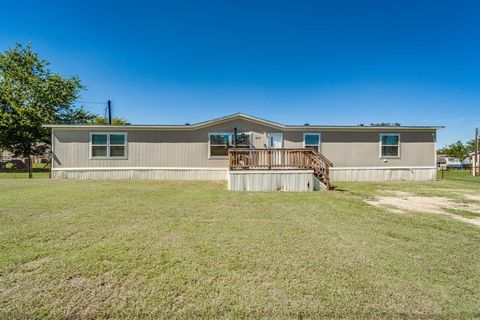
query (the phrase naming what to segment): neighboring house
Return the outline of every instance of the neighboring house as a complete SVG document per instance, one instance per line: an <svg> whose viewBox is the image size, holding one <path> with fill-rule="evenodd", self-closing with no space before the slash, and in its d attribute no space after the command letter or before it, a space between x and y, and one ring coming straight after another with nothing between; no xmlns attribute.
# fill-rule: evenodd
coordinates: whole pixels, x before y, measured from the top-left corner
<svg viewBox="0 0 480 320"><path fill-rule="evenodd" d="M457 158L453 157L449 157L445 155L438 155L437 158L437 167L441 168L442 167L446 169L453 169L462 170L470 166L470 159L465 159L461 161Z"/></svg>
<svg viewBox="0 0 480 320"><path fill-rule="evenodd" d="M14 160L20 160L26 163L28 159L28 156L27 158L21 157L13 157L12 153L6 150L0 150L0 162L2 162ZM42 155L32 156L33 163L48 163L50 159L49 152L48 150L45 155Z"/></svg>
<svg viewBox="0 0 480 320"><path fill-rule="evenodd" d="M328 185L330 180L345 181L436 180L436 136L437 126L406 126L384 127L320 125L286 125L242 114L228 116L195 124L177 125L46 125L52 129L52 177L57 179L64 178L87 179L157 179L202 180L229 180L230 189L247 190L281 189L286 190L312 190L320 181L320 186ZM234 131L240 138L235 149L225 147L235 145Z"/></svg>
<svg viewBox="0 0 480 320"><path fill-rule="evenodd" d="M436 163L437 165L437 169L446 169L447 167L447 161L446 156L439 154L437 154L437 159Z"/></svg>
<svg viewBox="0 0 480 320"><path fill-rule="evenodd" d="M11 152L10 152L6 150L0 150L0 157L1 155L0 161L7 161L12 160L12 156Z"/></svg>
<svg viewBox="0 0 480 320"><path fill-rule="evenodd" d="M469 160L472 165L473 165L475 161L474 157L475 159L475 152L470 152L469 155ZM480 163L480 152L477 153L476 162L476 166L478 167Z"/></svg>
<svg viewBox="0 0 480 320"><path fill-rule="evenodd" d="M480 173L480 152L477 153L477 156L475 160L475 152L470 152L469 155L469 162L470 160L472 174L477 175L479 175ZM477 172L475 174L473 171L475 168Z"/></svg>

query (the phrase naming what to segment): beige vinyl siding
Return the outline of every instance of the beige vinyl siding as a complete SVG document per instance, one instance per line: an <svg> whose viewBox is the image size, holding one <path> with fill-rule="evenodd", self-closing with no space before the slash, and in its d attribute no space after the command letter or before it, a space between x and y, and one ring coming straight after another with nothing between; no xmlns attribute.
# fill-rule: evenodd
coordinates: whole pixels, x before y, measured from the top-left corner
<svg viewBox="0 0 480 320"><path fill-rule="evenodd" d="M434 129L423 130L403 129L393 128L387 131L374 129L331 129L315 130L308 128L291 131L265 125L242 119L237 119L195 130L182 129L184 130L130 129L126 126L123 130L105 130L105 132L126 132L128 136L127 159L90 159L90 151L89 136L90 132L102 132L102 130L61 128L53 129L54 168L133 168L137 167L150 168L162 167L211 168L226 168L228 164L226 159L208 159L208 132L233 132L233 128L237 128L238 132L252 132L252 143L254 148L265 148L267 143L266 133L271 132L279 132L283 133L285 148L303 148L303 132L313 133L317 132L321 133L321 152L332 161L335 167L392 167L435 166L435 154ZM401 133L401 157L397 159L388 159L386 163L379 155L379 137L380 133Z"/></svg>
<svg viewBox="0 0 480 320"><path fill-rule="evenodd" d="M196 135L191 132L181 131L170 132L160 131L142 131L136 130L128 131L128 150L127 159L122 160L106 159L90 159L89 131L82 131L56 130L54 134L55 151L54 168L61 168L109 167L226 167L228 161L216 159L208 159L208 140L207 133L203 132Z"/></svg>
<svg viewBox="0 0 480 320"><path fill-rule="evenodd" d="M294 132L288 131L284 133L284 142L285 148L303 148L303 133L306 132L312 133L317 132L321 133L321 137L320 152L333 162L334 167L384 167L415 166L435 166L435 130L412 130L408 131L391 129L392 130L356 130L340 131L331 129L319 131L312 130L298 131ZM380 133L399 133L401 137L400 149L401 153L399 158L380 159Z"/></svg>
<svg viewBox="0 0 480 320"><path fill-rule="evenodd" d="M355 132L356 131L340 132L335 132L331 131L322 133L322 140L321 151L329 160L333 162L335 167L390 167L413 166L435 166L435 152L434 131L403 131L388 131L392 133L400 133L400 157L384 159L380 158L380 134L389 132L381 131Z"/></svg>
<svg viewBox="0 0 480 320"><path fill-rule="evenodd" d="M265 133L272 129L244 120L236 120L196 130L174 130L170 131L152 130L128 130L127 126L125 130L108 131L112 132L128 132L128 150L127 159L123 160L97 159L90 159L89 132L102 132L101 130L67 129L54 129L53 134L55 153L54 168L116 167L227 167L227 159L208 159L208 132L233 132L233 128L237 127L238 132L253 132L252 143L255 148L263 148L266 143Z"/></svg>

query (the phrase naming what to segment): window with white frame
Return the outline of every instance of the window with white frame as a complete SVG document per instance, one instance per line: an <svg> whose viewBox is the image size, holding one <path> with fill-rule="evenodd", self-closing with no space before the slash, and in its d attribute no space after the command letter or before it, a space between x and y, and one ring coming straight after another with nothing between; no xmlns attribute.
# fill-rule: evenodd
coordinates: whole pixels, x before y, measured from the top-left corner
<svg viewBox="0 0 480 320"><path fill-rule="evenodd" d="M230 134L228 133L222 132L224 133L217 132L219 133L209 133L209 157L226 157L228 154L228 147L230 139Z"/></svg>
<svg viewBox="0 0 480 320"><path fill-rule="evenodd" d="M125 159L127 156L127 133L91 133L90 139L91 145L91 159Z"/></svg>
<svg viewBox="0 0 480 320"><path fill-rule="evenodd" d="M228 148L233 145L233 133L225 132L213 132L209 134L209 157L228 157ZM251 133L237 133L237 148L250 148L252 141L251 137Z"/></svg>
<svg viewBox="0 0 480 320"><path fill-rule="evenodd" d="M320 133L304 133L304 147L307 148L314 149L318 151L320 151Z"/></svg>
<svg viewBox="0 0 480 320"><path fill-rule="evenodd" d="M396 157L400 157L400 134L380 134L380 157L383 158Z"/></svg>

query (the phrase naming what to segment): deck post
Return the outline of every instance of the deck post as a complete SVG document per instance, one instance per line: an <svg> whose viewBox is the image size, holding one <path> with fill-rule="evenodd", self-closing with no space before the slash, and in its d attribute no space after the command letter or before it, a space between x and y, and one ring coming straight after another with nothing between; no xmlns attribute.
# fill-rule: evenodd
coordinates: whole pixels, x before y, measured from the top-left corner
<svg viewBox="0 0 480 320"><path fill-rule="evenodd" d="M272 161L272 155L271 150L268 150L268 168L271 169Z"/></svg>

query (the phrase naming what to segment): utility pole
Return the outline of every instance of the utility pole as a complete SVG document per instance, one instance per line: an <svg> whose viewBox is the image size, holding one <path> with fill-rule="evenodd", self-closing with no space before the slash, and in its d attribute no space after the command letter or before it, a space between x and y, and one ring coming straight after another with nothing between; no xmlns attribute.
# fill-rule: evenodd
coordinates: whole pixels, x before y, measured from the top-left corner
<svg viewBox="0 0 480 320"><path fill-rule="evenodd" d="M108 120L108 124L111 125L112 123L111 108L111 100L108 100L107 103Z"/></svg>
<svg viewBox="0 0 480 320"><path fill-rule="evenodd" d="M480 171L477 164L478 164L479 156L478 152L479 154L478 133L478 128L476 128L475 131L475 147L473 161L474 159L473 168L473 175L476 176L480 173L477 171Z"/></svg>

